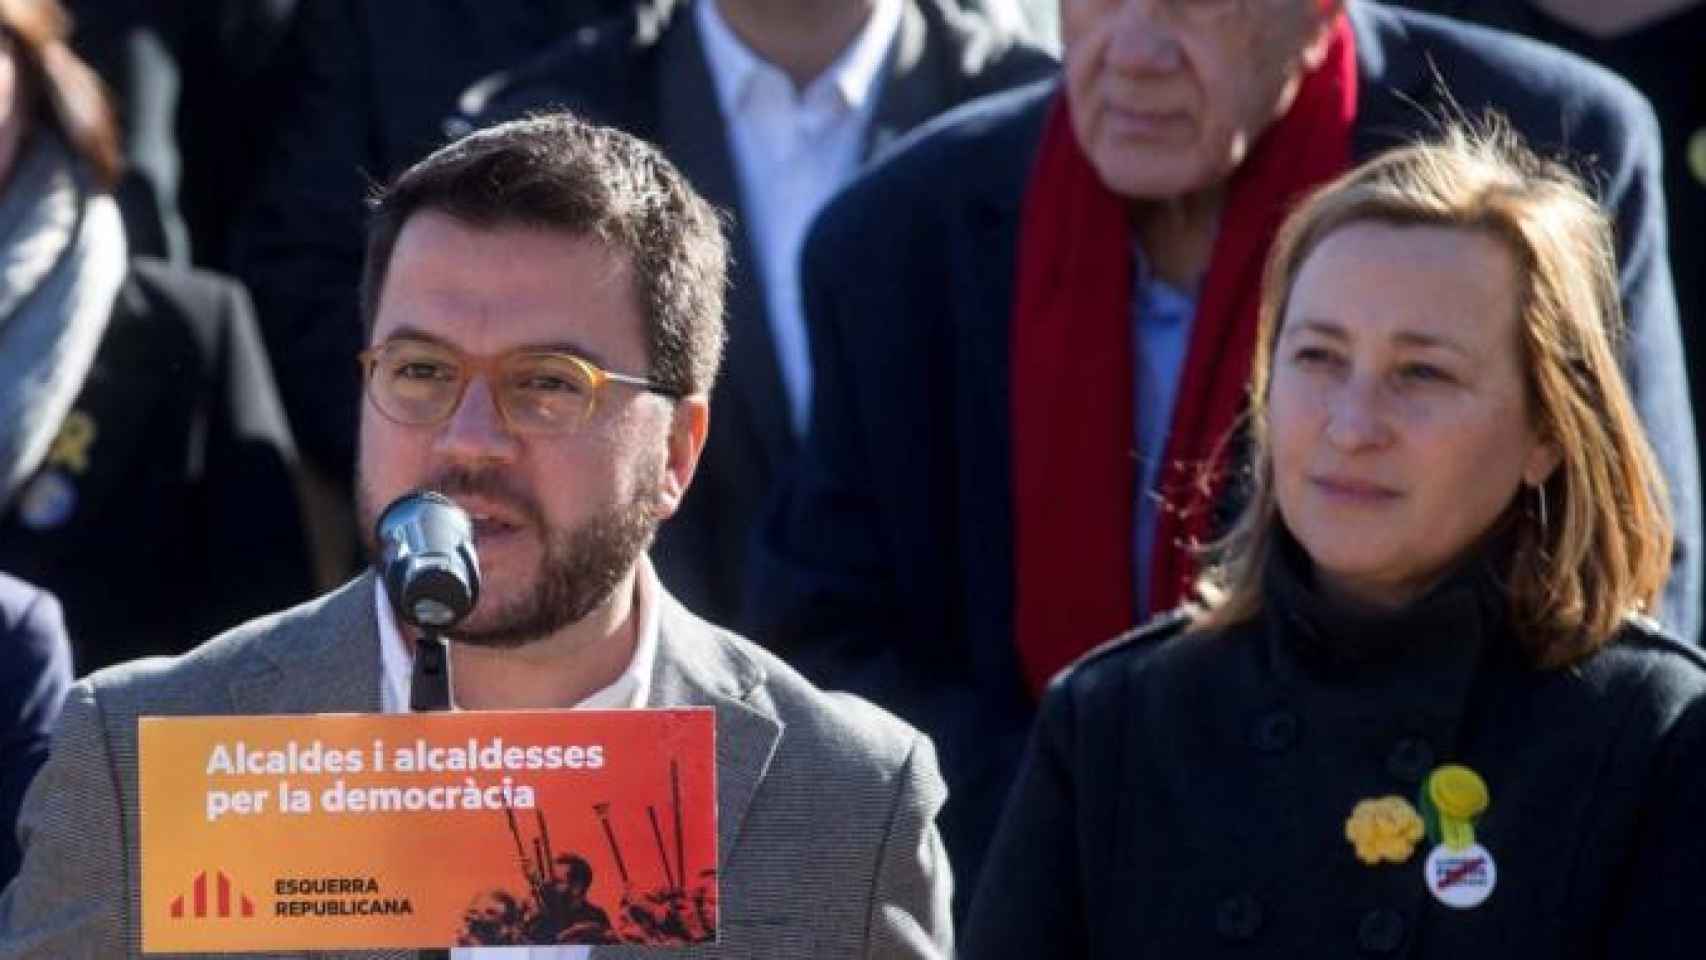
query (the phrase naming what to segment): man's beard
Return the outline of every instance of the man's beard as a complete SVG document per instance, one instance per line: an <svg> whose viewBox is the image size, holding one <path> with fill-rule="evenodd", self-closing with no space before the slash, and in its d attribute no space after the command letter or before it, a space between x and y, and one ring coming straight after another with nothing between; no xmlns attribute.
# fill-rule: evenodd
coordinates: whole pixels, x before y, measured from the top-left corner
<svg viewBox="0 0 1706 960"><path fill-rule="evenodd" d="M477 628L450 631L449 638L469 645L497 649L515 649L543 639L581 620L604 604L650 544L658 523L652 511L657 497L656 481L644 483L629 500L607 507L573 530L549 527L536 503L497 472L454 468L435 475L422 487L450 496L475 495L506 504L543 536L543 554L532 590L489 613L476 609ZM381 505L375 504L365 483L358 484L363 538L377 570L378 552L373 530Z"/></svg>

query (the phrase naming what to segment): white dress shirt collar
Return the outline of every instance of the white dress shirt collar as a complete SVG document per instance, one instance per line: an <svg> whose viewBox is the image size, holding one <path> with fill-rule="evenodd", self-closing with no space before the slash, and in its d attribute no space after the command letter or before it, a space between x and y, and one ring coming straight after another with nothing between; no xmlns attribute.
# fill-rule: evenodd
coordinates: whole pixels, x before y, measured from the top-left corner
<svg viewBox="0 0 1706 960"><path fill-rule="evenodd" d="M820 103L833 92L844 109L863 110L874 94L901 18L901 0L877 0L863 28L828 68L802 91L796 91L800 102ZM767 71L786 77L776 66L760 58L737 36L722 15L717 0L702 0L694 5L697 24L719 102L725 117L739 116L759 76Z"/></svg>
<svg viewBox="0 0 1706 960"><path fill-rule="evenodd" d="M830 66L801 92L782 70L758 57L733 32L721 15L717 0L700 0L694 10L713 83L740 197L738 214L753 256L751 266L763 296L770 343L794 435L803 435L809 418L812 377L809 340L800 290L799 257L808 228L819 210L856 174L863 161L866 138L876 111L889 52L899 32L903 0L877 0L863 27Z"/></svg>
<svg viewBox="0 0 1706 960"><path fill-rule="evenodd" d="M661 587L649 558L642 555L636 568L633 616L637 621L635 653L627 667L612 683L573 705L573 709L618 709L646 707L650 695L651 677L659 643L659 612ZM412 647L401 634L382 578L375 577L375 609L380 638L382 711L388 713L408 712L413 663Z"/></svg>

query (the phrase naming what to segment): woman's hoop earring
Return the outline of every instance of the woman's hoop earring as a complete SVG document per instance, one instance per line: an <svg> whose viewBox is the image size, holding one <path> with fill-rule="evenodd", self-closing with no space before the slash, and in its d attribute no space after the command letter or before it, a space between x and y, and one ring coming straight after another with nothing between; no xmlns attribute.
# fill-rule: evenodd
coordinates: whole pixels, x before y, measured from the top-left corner
<svg viewBox="0 0 1706 960"><path fill-rule="evenodd" d="M1537 504L1536 509L1540 531L1540 536L1543 543L1547 540L1549 532L1548 527L1548 520L1547 499L1543 483L1537 483L1532 485Z"/></svg>

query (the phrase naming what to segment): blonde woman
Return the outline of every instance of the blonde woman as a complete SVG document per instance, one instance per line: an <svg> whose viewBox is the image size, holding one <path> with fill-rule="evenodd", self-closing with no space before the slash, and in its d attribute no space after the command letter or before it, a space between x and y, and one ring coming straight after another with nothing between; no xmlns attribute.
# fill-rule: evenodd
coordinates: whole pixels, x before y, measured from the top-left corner
<svg viewBox="0 0 1706 960"><path fill-rule="evenodd" d="M1201 586L1203 604L1122 638L1055 678L993 850L964 941L966 957L1306 956L1699 957L1698 915L1706 908L1706 835L1695 821L1706 800L1706 661L1645 619L1667 575L1672 538L1661 480L1613 355L1619 312L1608 224L1570 174L1529 154L1507 134L1451 131L1439 142L1385 154L1321 189L1290 218L1268 263L1252 393L1251 501Z"/></svg>

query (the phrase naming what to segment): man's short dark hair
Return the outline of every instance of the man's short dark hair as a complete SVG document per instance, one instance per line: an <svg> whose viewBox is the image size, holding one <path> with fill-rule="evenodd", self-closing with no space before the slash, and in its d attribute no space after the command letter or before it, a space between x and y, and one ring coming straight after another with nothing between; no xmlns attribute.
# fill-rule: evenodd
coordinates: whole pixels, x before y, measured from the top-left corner
<svg viewBox="0 0 1706 960"><path fill-rule="evenodd" d="M479 229L514 225L555 229L596 238L627 254L635 275L637 296L646 320L650 378L688 394L708 391L716 375L724 336L723 313L727 251L721 222L715 211L653 146L617 130L588 123L565 112L506 122L471 134L441 148L412 166L372 198L361 298L364 329L370 339L394 246L405 223L416 213L430 209Z"/></svg>

